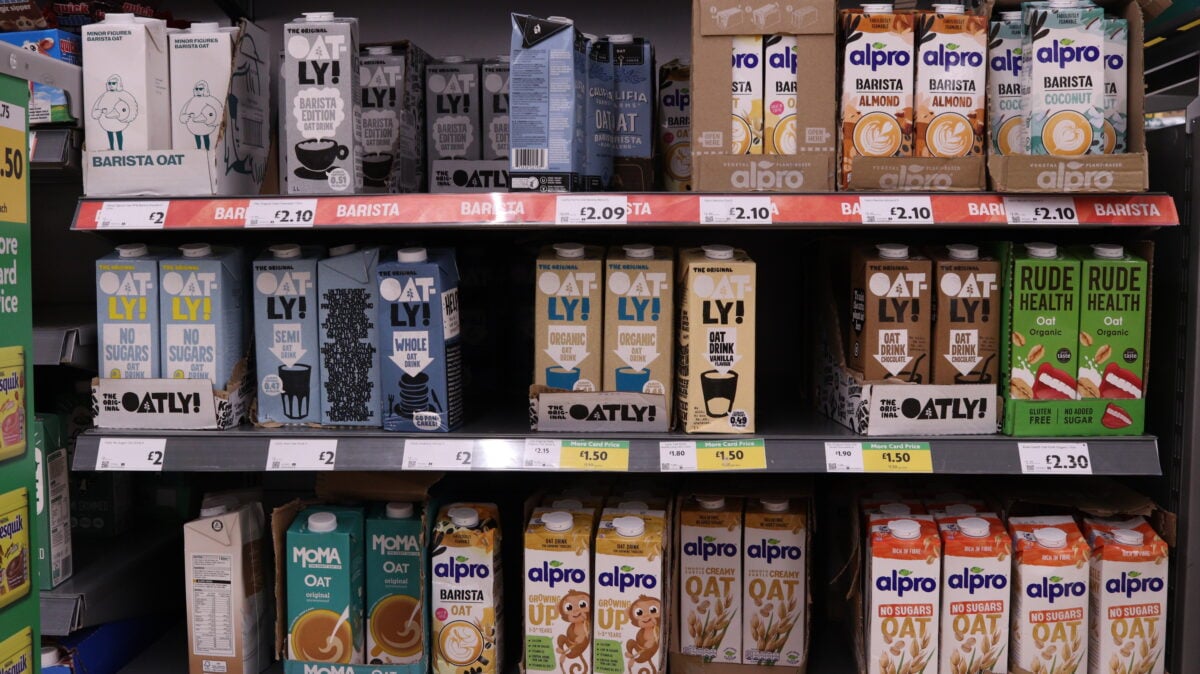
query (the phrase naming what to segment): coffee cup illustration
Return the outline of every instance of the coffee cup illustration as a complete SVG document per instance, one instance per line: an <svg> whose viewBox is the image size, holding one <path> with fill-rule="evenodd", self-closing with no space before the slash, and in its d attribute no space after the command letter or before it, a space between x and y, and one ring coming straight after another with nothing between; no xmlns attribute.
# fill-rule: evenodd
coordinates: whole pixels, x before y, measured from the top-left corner
<svg viewBox="0 0 1200 674"><path fill-rule="evenodd" d="M701 373L701 385L707 416L716 418L728 416L733 407L738 381L738 373L734 371L722 372L714 369Z"/></svg>
<svg viewBox="0 0 1200 674"><path fill-rule="evenodd" d="M389 153L370 153L363 156L363 171L365 183L372 186L385 186L393 165L393 156Z"/></svg>
<svg viewBox="0 0 1200 674"><path fill-rule="evenodd" d="M437 642L438 649L442 657L448 662L455 666L462 667L478 662L485 665L489 663L483 656L485 641L483 635L477 626L470 622L462 620L456 620L445 625L438 636Z"/></svg>
<svg viewBox="0 0 1200 674"><path fill-rule="evenodd" d="M311 365L297 364L292 366L282 365L278 367L278 374L282 383L281 399L284 415L291 419L305 419L309 414L310 398L309 400L312 370Z"/></svg>
<svg viewBox="0 0 1200 674"><path fill-rule="evenodd" d="M420 604L416 598L406 595L391 595L380 601L373 609L370 622L370 631L375 645L368 657L374 662L383 654L391 655L392 661L414 662L420 657L423 647L424 630L422 626Z"/></svg>
<svg viewBox="0 0 1200 674"><path fill-rule="evenodd" d="M635 368L626 366L616 368L616 388L618 391L643 392L646 385L649 381L650 373L649 369Z"/></svg>
<svg viewBox="0 0 1200 674"><path fill-rule="evenodd" d="M341 616L334 611L326 609L317 609L306 613L297 618L292 627L290 636L293 656L297 659L320 662L349 663L353 655L352 633L349 621L341 620Z"/></svg>
<svg viewBox="0 0 1200 674"><path fill-rule="evenodd" d="M347 146L339 144L331 139L308 139L295 144L295 156L305 170L312 173L321 174L318 178L324 178L323 174L331 168L335 161L343 160L348 157L350 150ZM296 174L304 178L304 173L298 168Z"/></svg>
<svg viewBox="0 0 1200 674"><path fill-rule="evenodd" d="M573 390L580 377L580 370L578 367L570 369L555 365L546 368L546 385L552 388L557 388L567 390Z"/></svg>

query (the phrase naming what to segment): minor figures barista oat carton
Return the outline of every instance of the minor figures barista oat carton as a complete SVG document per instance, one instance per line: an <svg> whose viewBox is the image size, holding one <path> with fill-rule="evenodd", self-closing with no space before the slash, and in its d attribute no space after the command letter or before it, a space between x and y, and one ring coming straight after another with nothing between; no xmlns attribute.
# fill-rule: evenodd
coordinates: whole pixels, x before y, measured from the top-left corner
<svg viewBox="0 0 1200 674"><path fill-rule="evenodd" d="M433 652L432 674L460 674L465 670L481 674L497 674L503 667L503 591L498 507L487 503L452 503L440 509L436 520L430 554L432 569L431 595Z"/></svg>

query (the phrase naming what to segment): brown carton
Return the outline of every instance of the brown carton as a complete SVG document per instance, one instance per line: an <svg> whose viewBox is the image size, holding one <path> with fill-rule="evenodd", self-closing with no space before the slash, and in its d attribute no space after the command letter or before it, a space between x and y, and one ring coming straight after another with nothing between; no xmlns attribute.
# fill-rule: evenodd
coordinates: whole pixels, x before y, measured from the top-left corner
<svg viewBox="0 0 1200 674"><path fill-rule="evenodd" d="M603 300L603 252L599 247L565 243L545 247L537 259L535 365L534 384L567 390L596 391L601 387Z"/></svg>
<svg viewBox="0 0 1200 674"><path fill-rule="evenodd" d="M932 364L934 384L993 383L997 381L999 337L1001 318L1001 268L999 260L981 255L978 246L966 244L951 244L932 253L935 279L934 301L935 305Z"/></svg>
<svg viewBox="0 0 1200 674"><path fill-rule="evenodd" d="M606 262L603 378L605 391L626 391L664 395L669 410L673 383L673 322L674 318L673 287L674 266L670 249L643 244L610 248Z"/></svg>
<svg viewBox="0 0 1200 674"><path fill-rule="evenodd" d="M909 246L902 244L881 244L871 248L859 248L853 252L851 268L851 307L848 363L869 381L897 378L914 383L928 383L930 379L931 263L927 258L910 255Z"/></svg>

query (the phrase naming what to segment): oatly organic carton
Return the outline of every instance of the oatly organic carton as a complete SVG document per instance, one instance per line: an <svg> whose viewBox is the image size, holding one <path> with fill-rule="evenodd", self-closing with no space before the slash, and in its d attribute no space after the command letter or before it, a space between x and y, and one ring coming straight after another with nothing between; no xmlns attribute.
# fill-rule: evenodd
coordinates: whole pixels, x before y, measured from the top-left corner
<svg viewBox="0 0 1200 674"><path fill-rule="evenodd" d="M1088 545L1070 516L1046 516L1041 517L1010 517L1008 523L1014 546L1012 633L1010 648L1010 670L1017 673L1042 672L1049 674L1066 674L1077 672L1089 658Z"/></svg>
<svg viewBox="0 0 1200 674"><path fill-rule="evenodd" d="M331 248L329 257L319 260L317 273L321 396L320 396L321 424L380 427L381 423L380 364L378 332L380 301L376 274L381 250L377 247L358 248L352 244Z"/></svg>
<svg viewBox="0 0 1200 674"><path fill-rule="evenodd" d="M409 112L404 109L406 61L405 53L396 53L392 45L371 45L359 58L359 77L362 126L361 140L364 192L386 192L391 191L394 168L402 160L400 147L402 132L412 132L412 128L403 128L407 121L402 118ZM411 119L406 123L411 126Z"/></svg>
<svg viewBox="0 0 1200 674"><path fill-rule="evenodd" d="M742 517L743 501L739 498L704 495L694 495L683 502L679 514L680 537L679 580L681 587L679 610L679 635L681 650L686 655L700 656L707 662L741 663L743 610L742 598Z"/></svg>
<svg viewBox="0 0 1200 674"><path fill-rule="evenodd" d="M603 384L602 367L603 303L603 253L601 248L572 243L562 243L544 248L536 261L537 274L534 384L567 390L598 391Z"/></svg>
<svg viewBox="0 0 1200 674"><path fill-rule="evenodd" d="M510 56L506 54L484 62L481 70L482 86L482 121L481 125L482 137L481 148L483 160L492 160L507 159L509 155L509 102Z"/></svg>
<svg viewBox="0 0 1200 674"><path fill-rule="evenodd" d="M659 127L659 144L661 160L660 172L662 188L668 191L691 191L691 147L690 136L691 114L691 62L675 59L662 66L659 71L657 120Z"/></svg>
<svg viewBox="0 0 1200 674"><path fill-rule="evenodd" d="M934 4L934 11L918 14L918 56L915 96L915 157L960 157L982 155L984 150L984 133L988 35L986 17L964 13L963 4Z"/></svg>
<svg viewBox="0 0 1200 674"><path fill-rule="evenodd" d="M1015 399L1067 400L1076 398L1079 337L1079 315L1080 261L1051 243L1026 243L1023 250L1015 250L1012 271L1012 290L1010 294L1011 332L1009 397Z"/></svg>
<svg viewBox="0 0 1200 674"><path fill-rule="evenodd" d="M731 140L732 154L763 154L762 136L764 120L763 111L763 37L759 35L738 35L732 37L732 63L731 67L732 87L732 123Z"/></svg>
<svg viewBox="0 0 1200 674"><path fill-rule="evenodd" d="M673 392L673 369L674 265L670 249L642 243L609 248L606 261L605 296L604 381L603 390L648 393L666 396L668 410Z"/></svg>
<svg viewBox="0 0 1200 674"><path fill-rule="evenodd" d="M120 244L114 252L99 259L96 264L97 312L97 335L99 342L99 371L101 377L113 379L146 379L160 377L160 358L158 264L161 253L155 254L144 243Z"/></svg>
<svg viewBox="0 0 1200 674"><path fill-rule="evenodd" d="M480 63L461 56L447 56L439 62L431 62L426 67L426 115L428 135L427 143L429 160L448 159L481 159Z"/></svg>
<svg viewBox="0 0 1200 674"><path fill-rule="evenodd" d="M1079 363L1077 390L1080 398L1129 399L1142 398L1146 348L1146 318L1148 309L1149 271L1147 261L1127 253L1120 244L1095 244L1074 250L1081 261L1079 320Z"/></svg>
<svg viewBox="0 0 1200 674"><path fill-rule="evenodd" d="M586 127L584 173L584 186L589 191L604 191L612 187L613 174L614 136L617 113L613 58L614 45L606 39L598 39L595 35L583 34L587 41L587 89L585 123Z"/></svg>
<svg viewBox="0 0 1200 674"><path fill-rule="evenodd" d="M932 366L934 384L993 383L997 382L999 367L999 335L1001 323L1001 263L993 257L981 255L978 247L970 244L952 244L933 251L934 283L934 320Z"/></svg>
<svg viewBox="0 0 1200 674"><path fill-rule="evenodd" d="M453 503L442 507L437 516L430 553L432 573L431 595L433 654L431 670L435 674L460 674L466 669L482 674L497 674L503 667L503 595L500 515L497 506L487 503Z"/></svg>
<svg viewBox="0 0 1200 674"><path fill-rule="evenodd" d="M234 41L238 29L233 27L220 28L216 23L194 22L187 30L169 35L170 89L172 128L172 148L179 150L210 150L215 144L225 116L225 106L233 73ZM234 133L231 128L225 133Z"/></svg>
<svg viewBox="0 0 1200 674"><path fill-rule="evenodd" d="M526 670L552 672L586 672L591 668L593 619L591 547L593 534L593 516L586 510L536 509L524 533L524 665Z"/></svg>
<svg viewBox="0 0 1200 674"><path fill-rule="evenodd" d="M943 566L941 616L940 671L948 672L1003 674L1008 671L1011 589L1012 543L1003 523L994 513L978 513L964 517L948 517L938 522L943 548Z"/></svg>
<svg viewBox="0 0 1200 674"><path fill-rule="evenodd" d="M755 381L756 265L745 252L724 244L681 250L677 275L681 301L678 343L677 401L679 418L687 433L753 433L755 428Z"/></svg>
<svg viewBox="0 0 1200 674"><path fill-rule="evenodd" d="M1023 95L1021 90L1022 48L1023 25L1020 11L998 12L999 20L991 22L989 33L988 67L987 82L988 122L991 153L1001 155L1017 154L1024 151L1028 126L1022 112Z"/></svg>
<svg viewBox="0 0 1200 674"><path fill-rule="evenodd" d="M799 667L806 662L808 643L808 518L802 500L782 498L747 499L744 522L742 641L742 664Z"/></svg>
<svg viewBox="0 0 1200 674"><path fill-rule="evenodd" d="M84 125L90 151L139 151L171 148L171 115L166 24L162 20L135 16L127 13L107 13L102 21L82 26L82 45L87 57L83 63Z"/></svg>
<svg viewBox="0 0 1200 674"><path fill-rule="evenodd" d="M293 660L351 664L363 664L363 611L364 589L363 544L363 517L360 509L314 506L300 512L288 529L286 541L287 631L287 658Z"/></svg>
<svg viewBox="0 0 1200 674"><path fill-rule="evenodd" d="M1088 674L1162 674L1164 670L1164 647L1167 630L1168 546L1142 517L1127 519L1084 519L1084 533L1091 547L1090 570L1090 629L1091 645L1088 658Z"/></svg>
<svg viewBox="0 0 1200 674"><path fill-rule="evenodd" d="M1104 102L1105 67L1104 62L1104 9L1084 0L1051 0L1047 3L1025 3L1023 10L1022 77L1023 99L1028 119L1029 131L1024 154L1070 156L1101 153L1104 148L1103 124L1105 119Z"/></svg>
<svg viewBox="0 0 1200 674"><path fill-rule="evenodd" d="M161 377L177 379L208 379L216 389L224 389L232 377L235 366L246 354L245 314L246 310L245 263L241 250L198 243L179 246L180 255L162 257L159 262L158 288L160 311L160 338L162 353Z"/></svg>
<svg viewBox="0 0 1200 674"><path fill-rule="evenodd" d="M1105 33L1104 52L1105 75L1104 82L1104 141L1103 150L1104 154L1125 153L1127 148L1128 104L1128 51L1129 31L1127 19L1107 18L1103 20Z"/></svg>
<svg viewBox="0 0 1200 674"><path fill-rule="evenodd" d="M324 250L316 247L301 248L298 244L273 245L253 263L254 285L254 320L258 387L257 418L259 422L284 424L319 423L321 390L317 269Z"/></svg>
<svg viewBox="0 0 1200 674"><path fill-rule="evenodd" d="M868 381L896 378L915 383L930 383L930 340L932 305L931 297L932 267L928 258L910 254L909 245L888 243L854 250L851 265L851 296L849 328L849 365L863 374Z"/></svg>
<svg viewBox="0 0 1200 674"><path fill-rule="evenodd" d="M594 571L595 632L593 640L593 671L597 674L620 674L664 671L666 645L664 641L665 599L664 547L667 543L666 524L664 511L649 511L639 514L605 510L595 536Z"/></svg>
<svg viewBox="0 0 1200 674"><path fill-rule="evenodd" d="M418 511L419 504L407 502L390 502L376 505L369 513L365 523L365 574L366 594L364 606L365 612L365 664L405 664L421 662L425 652L424 591L425 548L423 518Z"/></svg>
<svg viewBox="0 0 1200 674"><path fill-rule="evenodd" d="M614 140L613 157L615 189L630 191L649 191L655 189L655 170L654 147L655 129L653 116L655 105L655 70L654 50L649 40L626 34L606 36L611 48L612 63L614 70L614 91L616 118L613 136Z"/></svg>
<svg viewBox="0 0 1200 674"><path fill-rule="evenodd" d="M938 661L939 616L941 608L941 544L935 524L928 515L890 517L881 515L871 518L866 549L865 612L864 618L867 674L885 674L901 670L913 672L933 671Z"/></svg>

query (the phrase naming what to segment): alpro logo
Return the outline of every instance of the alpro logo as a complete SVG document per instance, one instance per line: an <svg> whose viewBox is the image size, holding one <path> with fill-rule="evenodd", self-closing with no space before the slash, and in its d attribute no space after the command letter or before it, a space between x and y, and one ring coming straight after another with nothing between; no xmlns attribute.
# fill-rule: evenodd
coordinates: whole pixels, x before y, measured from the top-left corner
<svg viewBox="0 0 1200 674"><path fill-rule="evenodd" d="M1163 579L1157 577L1143 578L1141 573L1136 571L1121 572L1120 577L1109 579L1105 584L1105 592L1112 594L1120 594L1128 598L1132 598L1134 594L1146 592L1162 592L1165 586Z"/></svg>
<svg viewBox="0 0 1200 674"><path fill-rule="evenodd" d="M915 165L901 165L898 169L882 174L879 179L879 185L881 189L945 189L951 187L953 183L953 177L948 173L933 171L926 171L923 167Z"/></svg>
<svg viewBox="0 0 1200 674"><path fill-rule="evenodd" d="M882 592L892 592L901 598L907 593L935 593L938 589L937 579L930 577L916 576L913 571L906 569L892 570L891 574L878 577L875 582L876 589Z"/></svg>
<svg viewBox="0 0 1200 674"><path fill-rule="evenodd" d="M760 57L757 53L737 52L732 54L732 67L735 69L753 69L758 67L760 63Z"/></svg>
<svg viewBox="0 0 1200 674"><path fill-rule="evenodd" d="M1105 66L1108 70L1119 71L1123 69L1125 65L1125 60L1123 56L1119 54L1106 54L1104 58Z"/></svg>
<svg viewBox="0 0 1200 674"><path fill-rule="evenodd" d="M757 191L789 189L795 190L803 186L805 181L803 171L783 168L775 168L775 162L765 161L750 162L748 168L733 171L731 175L731 186L738 189Z"/></svg>
<svg viewBox="0 0 1200 674"><path fill-rule="evenodd" d="M911 63L911 55L909 51L888 49L886 44L879 42L865 44L861 49L852 51L850 55L850 64L858 66L869 67L872 72L876 71L880 68L893 67L905 67Z"/></svg>
<svg viewBox="0 0 1200 674"><path fill-rule="evenodd" d="M341 565L340 552L337 548L329 547L312 548L302 547L297 547L292 549L292 559L293 563L299 564L303 567L316 566L324 567Z"/></svg>
<svg viewBox="0 0 1200 674"><path fill-rule="evenodd" d="M690 110L690 91L686 89L677 89L662 96L661 100L663 107L684 112Z"/></svg>
<svg viewBox="0 0 1200 674"><path fill-rule="evenodd" d="M1022 68L1021 62L1022 48L1015 49L1007 49L1002 53L993 55L990 60L990 67L993 72L1002 73L1009 73L1014 77L1020 75Z"/></svg>
<svg viewBox="0 0 1200 674"><path fill-rule="evenodd" d="M304 663L303 674L355 674L355 670L353 666L349 665L327 664L314 664Z"/></svg>
<svg viewBox="0 0 1200 674"><path fill-rule="evenodd" d="M1051 46L1038 48L1035 53L1037 60L1042 63L1056 64L1060 69L1065 69L1076 63L1096 63L1102 56L1100 48L1094 45L1074 45L1075 41L1068 38L1060 40L1053 40Z"/></svg>
<svg viewBox="0 0 1200 674"><path fill-rule="evenodd" d="M981 52L964 49L956 43L939 44L936 50L923 50L921 58L924 65L940 68L947 72L956 69L965 67L978 68L983 66L984 58Z"/></svg>
<svg viewBox="0 0 1200 674"><path fill-rule="evenodd" d="M632 566L625 565L620 567L613 566L611 570L600 572L597 577L598 584L603 587L611 587L623 592L628 589L639 588L647 590L655 588L658 584L658 579L652 574L636 573Z"/></svg>
<svg viewBox="0 0 1200 674"><path fill-rule="evenodd" d="M2 667L0 667L0 674L21 674L29 670L27 655L22 654L17 661Z"/></svg>
<svg viewBox="0 0 1200 674"><path fill-rule="evenodd" d="M976 566L968 568L964 567L961 572L950 575L946 581L948 588L958 590L966 590L968 594L974 594L978 591L987 590L1003 590L1008 587L1008 579L1006 575L985 573L985 569Z"/></svg>
<svg viewBox="0 0 1200 674"><path fill-rule="evenodd" d="M419 549L419 542L417 536L413 535L385 535L377 534L372 536L371 541L371 546L373 551L385 553L416 551Z"/></svg>
<svg viewBox="0 0 1200 674"><path fill-rule="evenodd" d="M803 551L798 546L784 545L777 539L770 539L760 539L759 543L754 543L747 546L747 554L750 558L765 560L768 565L777 560L800 560Z"/></svg>
<svg viewBox="0 0 1200 674"><path fill-rule="evenodd" d="M1059 163L1055 168L1040 172L1037 176L1037 184L1039 188L1066 191L1073 191L1086 188L1107 189L1113 186L1115 177L1112 171L1100 170L1085 170L1083 162L1071 162Z"/></svg>
<svg viewBox="0 0 1200 674"><path fill-rule="evenodd" d="M587 581L587 573L582 569L566 567L559 559L543 562L540 566L534 566L528 569L527 576L529 581L535 583L546 583L552 590L557 584L568 583L578 585L584 585Z"/></svg>
<svg viewBox="0 0 1200 674"><path fill-rule="evenodd" d="M683 550L684 554L690 557L698 557L706 561L713 557L725 557L732 558L738 555L737 546L731 543L719 543L714 536L698 536L695 540L684 543Z"/></svg>
<svg viewBox="0 0 1200 674"><path fill-rule="evenodd" d="M796 52L788 46L781 52L774 52L769 56L767 64L769 68L781 70L787 70L794 75L797 71L798 58Z"/></svg>
<svg viewBox="0 0 1200 674"><path fill-rule="evenodd" d="M1087 596L1087 584L1083 582L1063 582L1064 579L1058 576L1044 577L1039 583L1031 583L1026 586L1026 595L1032 598L1045 599L1052 605L1056 600L1064 598L1083 597Z"/></svg>
<svg viewBox="0 0 1200 674"><path fill-rule="evenodd" d="M440 578L451 579L457 582L462 579L469 578L487 579L490 575L490 568L485 564L470 563L469 557L459 555L448 561L435 564L433 568L434 576Z"/></svg>

